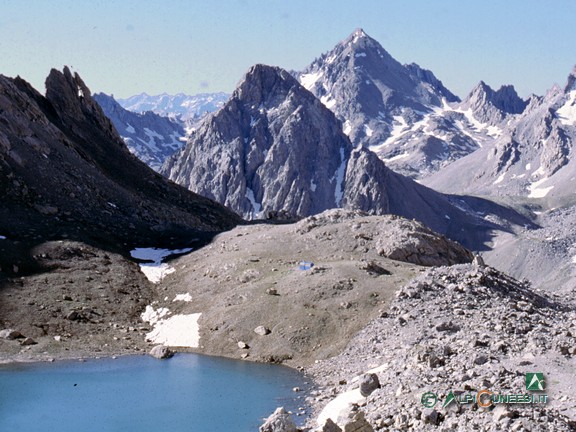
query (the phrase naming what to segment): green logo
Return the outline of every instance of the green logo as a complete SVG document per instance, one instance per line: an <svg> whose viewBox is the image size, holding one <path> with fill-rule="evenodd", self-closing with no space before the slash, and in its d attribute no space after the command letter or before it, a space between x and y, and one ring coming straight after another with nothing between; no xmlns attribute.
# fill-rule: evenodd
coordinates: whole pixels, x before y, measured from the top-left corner
<svg viewBox="0 0 576 432"><path fill-rule="evenodd" d="M427 392L422 395L421 399L421 403L427 408L431 408L432 407L436 404L438 399L436 394L432 392Z"/></svg>
<svg viewBox="0 0 576 432"><path fill-rule="evenodd" d="M454 393L451 391L450 391L442 405L443 408L447 407L448 405L455 401L457 402Z"/></svg>
<svg viewBox="0 0 576 432"><path fill-rule="evenodd" d="M545 381L543 373L526 373L525 380L526 390L533 391L545 391Z"/></svg>

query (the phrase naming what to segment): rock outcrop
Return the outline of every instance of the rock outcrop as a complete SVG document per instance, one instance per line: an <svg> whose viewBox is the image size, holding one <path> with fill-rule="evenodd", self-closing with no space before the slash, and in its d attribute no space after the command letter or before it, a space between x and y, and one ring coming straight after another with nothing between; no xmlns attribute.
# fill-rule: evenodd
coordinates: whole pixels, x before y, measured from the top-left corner
<svg viewBox="0 0 576 432"><path fill-rule="evenodd" d="M290 415L283 407L280 407L275 410L273 414L268 417L263 425L259 429L260 432L298 432L299 430L296 426Z"/></svg>
<svg viewBox="0 0 576 432"><path fill-rule="evenodd" d="M162 345L155 345L150 351L150 355L155 358L160 359L166 359L171 358L174 354L170 348L166 346Z"/></svg>
<svg viewBox="0 0 576 432"><path fill-rule="evenodd" d="M502 86L496 91L482 81L471 91L471 92L460 106L462 110L471 109L474 116L478 121L492 125L497 125L503 121L511 114L521 114L528 105L528 101L521 99L516 92L513 86L509 85Z"/></svg>

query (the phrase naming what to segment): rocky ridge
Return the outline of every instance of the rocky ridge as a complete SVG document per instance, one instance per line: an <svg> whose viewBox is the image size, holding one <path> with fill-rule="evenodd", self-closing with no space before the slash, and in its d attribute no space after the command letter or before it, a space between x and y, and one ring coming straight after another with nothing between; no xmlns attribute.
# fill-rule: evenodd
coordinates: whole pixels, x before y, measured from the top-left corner
<svg viewBox="0 0 576 432"><path fill-rule="evenodd" d="M323 424L329 414L342 427L358 411L364 412L374 430L574 430L576 426L576 401L573 394L576 365L574 296L558 296L533 289L489 267L471 264L430 269L399 290L387 311L373 321L355 337L341 355L318 363L307 370L322 386L308 401L316 406ZM457 402L441 407L450 391L457 395L476 392L484 388L496 394L525 394L524 373L545 371L545 393L549 395L549 403L528 406L497 404L485 409L476 403L462 404ZM367 397L350 398L358 392L359 378L368 372L376 374L381 388L375 390ZM425 392L432 392L438 396L440 402L426 409L420 400ZM334 403L337 398L353 400L356 404ZM324 428L311 422L309 426L315 430L339 430Z"/></svg>
<svg viewBox="0 0 576 432"><path fill-rule="evenodd" d="M520 111L526 105L516 94L512 86L505 86L495 92L483 83L462 103L431 72L415 64L401 65L377 42L359 28L348 38L340 43L331 51L322 55L297 76L302 85L318 97L343 123L343 131L348 135L355 146L365 146L374 151L394 171L413 178L422 178L473 152L499 135L501 123L510 116Z"/></svg>

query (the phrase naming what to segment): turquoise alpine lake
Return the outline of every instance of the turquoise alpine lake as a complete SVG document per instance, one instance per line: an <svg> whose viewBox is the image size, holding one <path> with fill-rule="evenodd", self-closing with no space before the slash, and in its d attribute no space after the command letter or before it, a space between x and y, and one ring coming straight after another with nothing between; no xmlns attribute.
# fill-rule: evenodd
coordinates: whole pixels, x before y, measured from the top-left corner
<svg viewBox="0 0 576 432"><path fill-rule="evenodd" d="M292 388L305 386L304 376L292 369L276 365L260 364L192 354L179 354L171 359L159 361L148 356L130 356L113 359L89 360L85 362L67 361L48 363L0 365L0 431L23 432L48 431L69 432L107 431L234 432L257 431L263 421L278 405L295 412L302 393L293 393Z"/></svg>

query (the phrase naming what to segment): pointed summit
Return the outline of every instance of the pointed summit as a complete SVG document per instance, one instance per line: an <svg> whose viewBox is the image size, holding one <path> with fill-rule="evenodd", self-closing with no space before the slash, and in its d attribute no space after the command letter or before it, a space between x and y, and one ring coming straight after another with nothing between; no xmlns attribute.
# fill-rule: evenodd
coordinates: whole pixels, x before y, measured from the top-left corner
<svg viewBox="0 0 576 432"><path fill-rule="evenodd" d="M236 100L243 104L259 110L272 108L276 107L280 104L291 94L297 94L309 103L314 103L316 99L302 88L298 81L287 71L278 67L261 64L257 64L250 68L237 88L233 93L231 99ZM256 111L253 115L257 115Z"/></svg>
<svg viewBox="0 0 576 432"><path fill-rule="evenodd" d="M564 93L568 93L573 90L576 90L576 65L575 65L572 70L568 77L567 82L564 88Z"/></svg>
<svg viewBox="0 0 576 432"><path fill-rule="evenodd" d="M357 28L349 37L347 40L353 42L351 43L355 43L357 42L361 39L366 38L373 40L373 39L368 36L364 31L362 28Z"/></svg>
<svg viewBox="0 0 576 432"><path fill-rule="evenodd" d="M432 112L434 107L441 107L444 99L454 102L458 98L450 93L432 73L416 65L404 66L390 55L380 44L359 28L332 49L310 64L298 77L301 84L312 93L344 123L344 131L354 144L368 147L382 144L388 139L393 128L394 118L401 116L417 121L423 113Z"/></svg>

